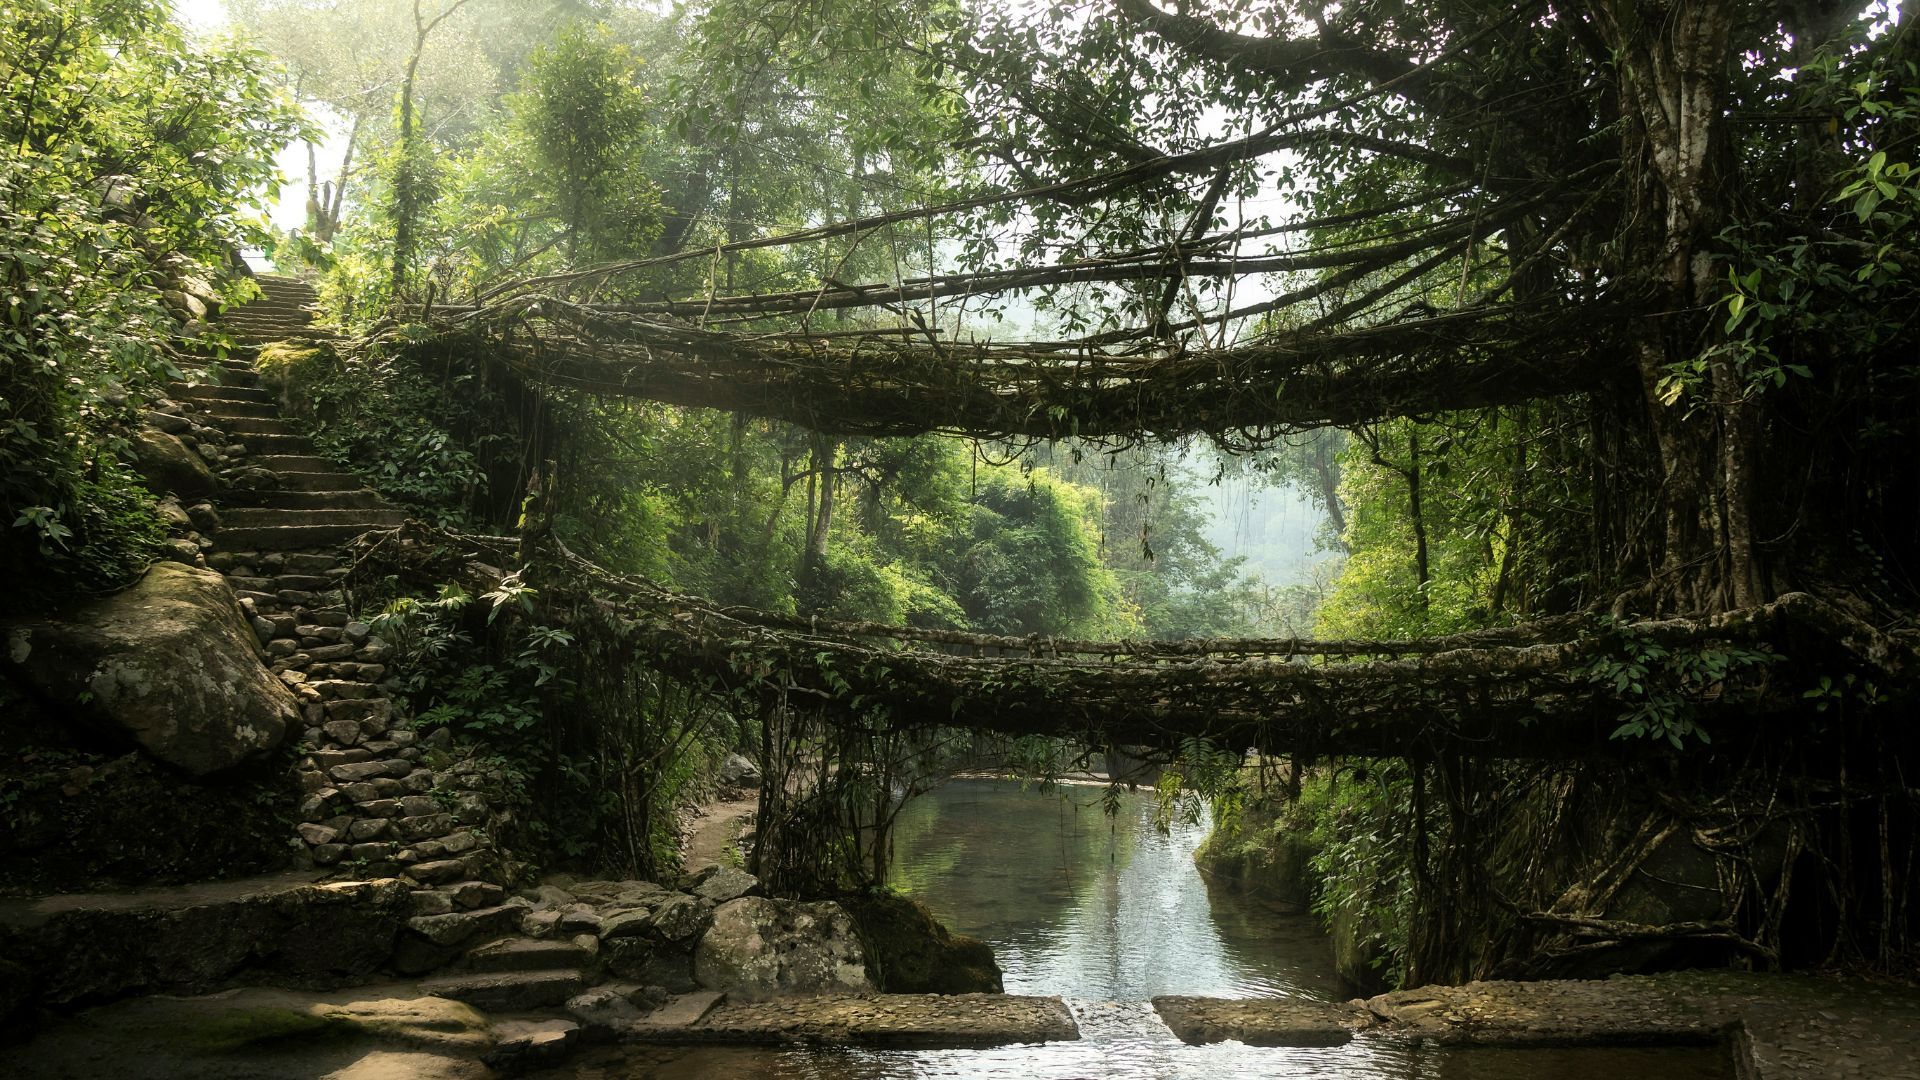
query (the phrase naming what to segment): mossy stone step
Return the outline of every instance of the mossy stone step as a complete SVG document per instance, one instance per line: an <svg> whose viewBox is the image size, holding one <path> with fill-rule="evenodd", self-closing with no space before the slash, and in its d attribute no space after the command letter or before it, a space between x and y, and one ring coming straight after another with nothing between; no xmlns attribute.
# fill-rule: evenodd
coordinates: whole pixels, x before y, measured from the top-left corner
<svg viewBox="0 0 1920 1080"><path fill-rule="evenodd" d="M223 550L317 550L335 548L371 529L383 526L356 523L224 528L212 536L215 546Z"/></svg>
<svg viewBox="0 0 1920 1080"><path fill-rule="evenodd" d="M293 469L268 465L263 460L254 462L275 472L279 481L281 491L293 491L311 493L357 492L364 489L364 483L359 477L336 468L331 462L323 462L323 467L302 469ZM264 497L268 492L257 493Z"/></svg>
<svg viewBox="0 0 1920 1080"><path fill-rule="evenodd" d="M298 455L270 454L257 457L251 464L279 473L302 473L339 472L338 467L329 459L313 455Z"/></svg>
<svg viewBox="0 0 1920 1080"><path fill-rule="evenodd" d="M241 432L235 433L230 431L250 453L266 455L281 455L312 456L314 449L311 439L303 434L289 432L271 433Z"/></svg>
<svg viewBox="0 0 1920 1080"><path fill-rule="evenodd" d="M576 970L584 968L593 958L587 949L570 941L546 940L512 937L501 939L479 946L467 954L467 965L475 973Z"/></svg>
<svg viewBox="0 0 1920 1080"><path fill-rule="evenodd" d="M292 509L275 508L233 508L223 515L223 532L232 529L327 525L354 525L362 529L392 526L403 523L408 517L404 511L388 509L344 508Z"/></svg>
<svg viewBox="0 0 1920 1080"><path fill-rule="evenodd" d="M208 383L196 384L175 383L168 386L170 394L180 400L209 401L234 401L272 404L276 399L272 392L260 387Z"/></svg>
<svg viewBox="0 0 1920 1080"><path fill-rule="evenodd" d="M227 420L223 425L228 434L240 436L251 435L301 435L299 427L291 421L278 417L234 417Z"/></svg>
<svg viewBox="0 0 1920 1080"><path fill-rule="evenodd" d="M224 419L238 417L263 418L280 418L279 407L270 400L266 401L238 400L223 398L203 398L196 401L207 415Z"/></svg>
<svg viewBox="0 0 1920 1080"><path fill-rule="evenodd" d="M275 509L389 509L390 505L374 490L363 488L351 490L302 491L298 490L267 491L257 493L252 501L257 507Z"/></svg>
<svg viewBox="0 0 1920 1080"><path fill-rule="evenodd" d="M422 981L419 985L426 993L463 1002L485 1011L510 1012L561 1005L585 988L585 980L578 970L560 969L556 970L517 971L446 976Z"/></svg>

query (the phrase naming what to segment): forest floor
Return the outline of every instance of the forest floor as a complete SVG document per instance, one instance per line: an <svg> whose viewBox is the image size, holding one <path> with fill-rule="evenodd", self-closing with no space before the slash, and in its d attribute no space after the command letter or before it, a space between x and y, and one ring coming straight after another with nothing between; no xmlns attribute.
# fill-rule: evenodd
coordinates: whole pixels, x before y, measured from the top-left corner
<svg viewBox="0 0 1920 1080"><path fill-rule="evenodd" d="M683 825L686 838L683 872L690 875L710 865L740 865L732 847L746 829L748 821L758 808L757 795L749 794L743 797L722 798L701 807Z"/></svg>

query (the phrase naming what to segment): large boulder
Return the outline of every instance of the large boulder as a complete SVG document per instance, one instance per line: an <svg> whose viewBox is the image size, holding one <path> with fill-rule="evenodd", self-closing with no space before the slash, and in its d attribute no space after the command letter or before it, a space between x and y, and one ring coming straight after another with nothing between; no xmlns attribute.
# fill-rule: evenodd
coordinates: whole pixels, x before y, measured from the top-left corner
<svg viewBox="0 0 1920 1080"><path fill-rule="evenodd" d="M787 994L872 991L864 951L852 917L835 902L803 902L746 896L723 905L715 911L712 924L695 948L694 973L700 984L749 1001Z"/></svg>
<svg viewBox="0 0 1920 1080"><path fill-rule="evenodd" d="M211 494L216 490L216 481L213 473L204 461L177 437L152 427L143 427L132 434L131 443L135 466L149 488L157 494L171 493L187 500Z"/></svg>
<svg viewBox="0 0 1920 1080"><path fill-rule="evenodd" d="M6 624L5 654L18 682L55 707L69 709L109 736L131 740L156 758L197 777L221 771L280 744L299 719L298 704L287 687L262 664L256 636L243 617L232 590L219 572L158 562L134 586L49 620Z"/></svg>
<svg viewBox="0 0 1920 1080"><path fill-rule="evenodd" d="M912 994L1000 993L1003 989L1002 974L990 946L974 937L950 933L919 900L882 894L847 900L846 906L855 921L864 946L870 979L881 992Z"/></svg>
<svg viewBox="0 0 1920 1080"><path fill-rule="evenodd" d="M736 752L727 754L717 774L718 783L727 786L754 786L759 784L761 777L760 769L752 760Z"/></svg>

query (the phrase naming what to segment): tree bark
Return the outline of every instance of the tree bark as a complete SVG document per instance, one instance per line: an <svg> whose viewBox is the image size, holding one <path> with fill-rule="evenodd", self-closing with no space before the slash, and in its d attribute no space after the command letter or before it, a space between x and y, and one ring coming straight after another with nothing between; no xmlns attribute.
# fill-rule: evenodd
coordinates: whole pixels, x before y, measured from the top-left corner
<svg viewBox="0 0 1920 1080"><path fill-rule="evenodd" d="M1630 265L1648 266L1656 317L1640 320L1633 330L1635 359L1650 426L1661 457L1664 548L1655 604L1688 610L1715 611L1762 602L1767 597L1759 566L1753 522L1755 409L1729 354L1713 347L1720 337L1712 323L1721 277L1711 246L1727 215L1723 163L1728 152L1725 112L1727 51L1738 8L1731 0L1603 0L1595 6L1598 26L1612 48L1628 127L1625 160L1634 177L1635 218L1642 223L1630 236ZM1703 353L1710 357L1704 408L1662 393L1662 382Z"/></svg>

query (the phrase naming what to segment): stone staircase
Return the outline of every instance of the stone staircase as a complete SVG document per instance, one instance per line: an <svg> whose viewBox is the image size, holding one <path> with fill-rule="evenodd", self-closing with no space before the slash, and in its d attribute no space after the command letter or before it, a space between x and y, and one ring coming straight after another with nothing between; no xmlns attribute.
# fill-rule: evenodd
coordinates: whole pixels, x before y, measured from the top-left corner
<svg viewBox="0 0 1920 1080"><path fill-rule="evenodd" d="M421 739L392 708L391 648L348 611L340 583L347 573L340 547L366 530L399 525L408 516L319 452L253 368L259 347L273 341L332 336L313 324L314 292L295 277L262 276L262 298L220 312L214 322L239 345L234 354L211 365L212 381L174 383L168 391L202 426L225 435L215 460L224 480L206 564L228 576L275 672L302 701L306 723L297 775L303 793L297 830L311 864L360 877L400 874L412 883L417 917L458 917L463 926L519 914L500 906L504 892L485 879L498 864L479 832L490 816L486 799L467 785L462 765L435 758L433 739Z"/></svg>
<svg viewBox="0 0 1920 1080"><path fill-rule="evenodd" d="M422 981L423 992L459 1000L488 1012L510 1012L563 1005L597 980L594 953L582 944L565 940L545 940L521 937L503 937L472 948L459 966L465 969Z"/></svg>

